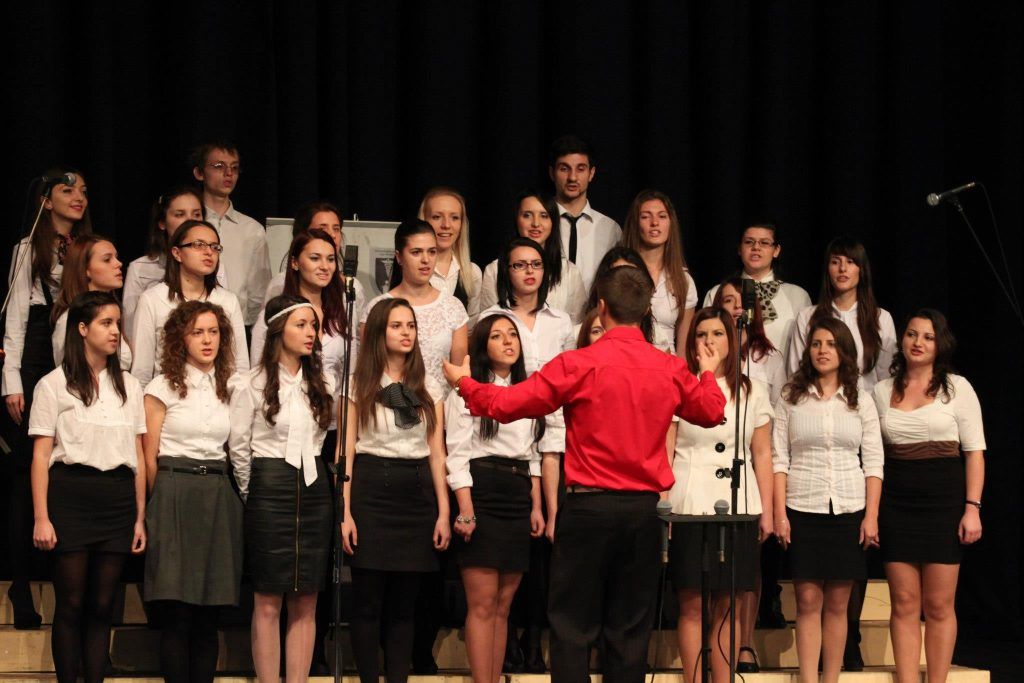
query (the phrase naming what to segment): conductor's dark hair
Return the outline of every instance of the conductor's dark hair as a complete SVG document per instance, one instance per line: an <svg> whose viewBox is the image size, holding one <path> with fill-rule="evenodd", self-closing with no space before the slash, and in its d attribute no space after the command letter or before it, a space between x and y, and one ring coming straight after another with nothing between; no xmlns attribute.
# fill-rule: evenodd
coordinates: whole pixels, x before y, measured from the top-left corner
<svg viewBox="0 0 1024 683"><path fill-rule="evenodd" d="M587 156L590 166L596 166L596 160L591 146L584 139L572 134L567 134L559 137L552 142L549 155L549 166L553 168L559 158L572 154L579 154Z"/></svg>
<svg viewBox="0 0 1024 683"><path fill-rule="evenodd" d="M649 275L632 266L620 266L614 268L597 283L598 298L606 303L608 314L618 323L627 325L632 324L640 324L650 308L653 289Z"/></svg>

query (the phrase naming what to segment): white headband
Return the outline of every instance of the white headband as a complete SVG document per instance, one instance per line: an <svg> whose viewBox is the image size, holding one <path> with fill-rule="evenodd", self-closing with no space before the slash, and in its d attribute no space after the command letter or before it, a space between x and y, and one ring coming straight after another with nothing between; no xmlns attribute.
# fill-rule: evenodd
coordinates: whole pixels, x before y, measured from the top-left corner
<svg viewBox="0 0 1024 683"><path fill-rule="evenodd" d="M315 310L314 306L308 302L301 302L287 307L276 313L267 320L267 325L271 324L277 319L297 309L307 307Z"/></svg>

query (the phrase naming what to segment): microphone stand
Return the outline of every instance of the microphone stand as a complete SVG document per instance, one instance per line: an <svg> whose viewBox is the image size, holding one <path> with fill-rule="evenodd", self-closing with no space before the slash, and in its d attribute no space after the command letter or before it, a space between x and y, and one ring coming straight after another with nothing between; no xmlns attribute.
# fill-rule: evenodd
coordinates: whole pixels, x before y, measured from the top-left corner
<svg viewBox="0 0 1024 683"><path fill-rule="evenodd" d="M343 355L341 389L341 404L338 431L339 450L335 463L335 492L336 510L333 556L333 628L332 632L334 649L334 683L341 683L342 675L342 651L340 639L341 623L341 578L343 563L343 552L341 530L341 524L344 519L344 483L349 480L346 470L346 450L348 429L350 428L346 403L349 392L352 344L356 328L353 319L356 295L354 285L356 273L345 272L346 318L347 333L343 340Z"/></svg>
<svg viewBox="0 0 1024 683"><path fill-rule="evenodd" d="M736 320L737 330L735 345L735 374L732 394L734 403L734 451L730 479L731 497L730 515L739 515L738 498L741 472L745 462L740 458L740 440L742 436L740 426L740 400L742 385L742 342L744 330L750 325L745 313ZM737 524L729 524L730 548L729 561L730 567L729 618L729 667L730 681L735 681L736 671L736 563L736 550Z"/></svg>

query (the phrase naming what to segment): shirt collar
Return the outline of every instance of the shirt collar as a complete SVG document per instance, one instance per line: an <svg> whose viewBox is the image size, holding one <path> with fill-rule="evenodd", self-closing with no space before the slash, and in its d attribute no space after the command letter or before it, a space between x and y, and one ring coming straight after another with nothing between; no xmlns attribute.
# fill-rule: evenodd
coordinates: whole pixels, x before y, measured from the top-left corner
<svg viewBox="0 0 1024 683"><path fill-rule="evenodd" d="M760 279L756 279L752 277L744 271L740 276L744 279L750 279L760 283L763 282L769 282L775 280L774 270L769 270L765 276Z"/></svg>
<svg viewBox="0 0 1024 683"><path fill-rule="evenodd" d="M588 220L593 221L593 212L590 204L588 199L580 214L580 218L585 216ZM557 207L559 212L559 216L568 213L568 209L559 203L556 202Z"/></svg>
<svg viewBox="0 0 1024 683"><path fill-rule="evenodd" d="M600 339L599 341L606 339L605 338L641 341L646 341L641 330L637 327L619 326L607 331Z"/></svg>
<svg viewBox="0 0 1024 683"><path fill-rule="evenodd" d="M190 363L186 363L186 372L185 379L188 386L199 389L203 383L214 384L214 378L215 368L205 373Z"/></svg>
<svg viewBox="0 0 1024 683"><path fill-rule="evenodd" d="M208 206L205 207L207 214L210 214L221 219L226 219L237 224L239 221L239 213L234 209L233 202L229 201L228 209L222 216Z"/></svg>
<svg viewBox="0 0 1024 683"><path fill-rule="evenodd" d="M836 315L840 317L853 315L855 317L857 310L858 306L858 302L856 301L850 309L844 311L838 308L834 302L832 304L832 308Z"/></svg>
<svg viewBox="0 0 1024 683"><path fill-rule="evenodd" d="M812 382L808 386L808 394L811 395L820 400L822 399L822 395L816 384ZM829 400L836 398L841 398L845 403L846 399L844 389L841 383L837 390Z"/></svg>
<svg viewBox="0 0 1024 683"><path fill-rule="evenodd" d="M297 373L293 376L283 366L279 366L279 384L283 387L294 387L300 385L303 380L303 371L301 365L300 366Z"/></svg>
<svg viewBox="0 0 1024 683"><path fill-rule="evenodd" d="M507 387L511 385L511 372L507 378L503 378L492 373L491 374L492 383L498 386Z"/></svg>

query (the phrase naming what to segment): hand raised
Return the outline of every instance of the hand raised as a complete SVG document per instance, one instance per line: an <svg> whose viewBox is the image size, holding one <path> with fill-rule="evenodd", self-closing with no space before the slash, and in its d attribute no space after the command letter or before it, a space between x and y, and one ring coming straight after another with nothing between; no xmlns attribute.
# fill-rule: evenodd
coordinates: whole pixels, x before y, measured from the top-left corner
<svg viewBox="0 0 1024 683"><path fill-rule="evenodd" d="M464 358L461 365L455 365L443 359L443 371L446 379L450 386L455 387L461 379L470 375L470 358L468 353Z"/></svg>

